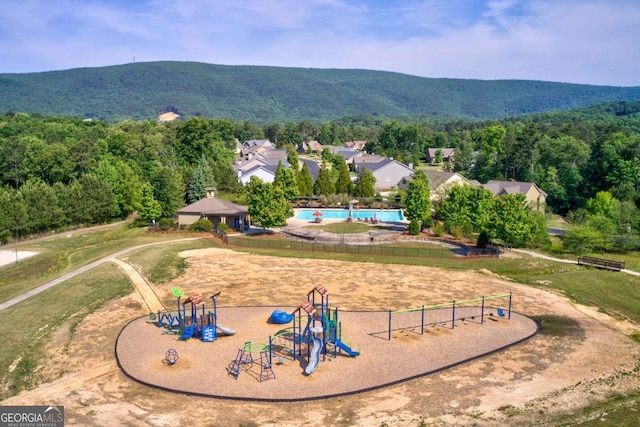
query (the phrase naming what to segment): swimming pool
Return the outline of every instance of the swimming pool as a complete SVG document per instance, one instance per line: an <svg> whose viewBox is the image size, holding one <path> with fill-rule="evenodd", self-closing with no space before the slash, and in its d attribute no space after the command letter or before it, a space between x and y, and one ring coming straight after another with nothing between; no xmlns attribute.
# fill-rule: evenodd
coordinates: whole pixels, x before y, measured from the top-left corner
<svg viewBox="0 0 640 427"><path fill-rule="evenodd" d="M354 220L361 219L370 219L375 217L378 221L385 222L391 222L404 220L401 210L362 209L352 209L352 217ZM322 212L321 218L326 219L347 219L349 214L349 209L301 209L295 217L295 219L302 220L313 220L317 217L313 215L316 212Z"/></svg>

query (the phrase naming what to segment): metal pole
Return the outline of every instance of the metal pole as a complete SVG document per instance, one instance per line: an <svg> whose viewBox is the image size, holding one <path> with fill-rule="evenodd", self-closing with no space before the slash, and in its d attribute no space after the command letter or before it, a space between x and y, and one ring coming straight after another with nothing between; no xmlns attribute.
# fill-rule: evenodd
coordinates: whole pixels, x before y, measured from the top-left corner
<svg viewBox="0 0 640 427"><path fill-rule="evenodd" d="M452 329L454 329L455 323L455 299L452 303Z"/></svg>
<svg viewBox="0 0 640 427"><path fill-rule="evenodd" d="M425 315L424 305L422 305L421 318L421 335L424 334L424 313Z"/></svg>
<svg viewBox="0 0 640 427"><path fill-rule="evenodd" d="M482 300L481 315L481 324L485 323L484 322L484 314L485 298L486 297L482 296Z"/></svg>
<svg viewBox="0 0 640 427"><path fill-rule="evenodd" d="M388 339L390 342L391 338L391 328L392 318L392 314L391 310L389 310L388 325Z"/></svg>
<svg viewBox="0 0 640 427"><path fill-rule="evenodd" d="M509 302L508 319L512 318L511 317L512 300L512 292L510 292L509 297Z"/></svg>

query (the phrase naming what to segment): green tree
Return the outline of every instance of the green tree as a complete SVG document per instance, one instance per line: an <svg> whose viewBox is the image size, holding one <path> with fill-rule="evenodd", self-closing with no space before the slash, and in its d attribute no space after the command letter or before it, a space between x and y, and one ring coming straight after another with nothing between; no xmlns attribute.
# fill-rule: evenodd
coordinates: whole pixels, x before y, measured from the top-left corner
<svg viewBox="0 0 640 427"><path fill-rule="evenodd" d="M116 203L118 207L116 213L117 216L125 217L135 211L141 195L141 182L138 176L135 172L128 164L109 155L102 158L98 163L96 173L100 178L106 182L114 195Z"/></svg>
<svg viewBox="0 0 640 427"><path fill-rule="evenodd" d="M354 186L350 176L349 169L343 157L339 156L342 160L339 167L339 174L335 186L336 190L336 194L344 194L351 195L353 192L353 188Z"/></svg>
<svg viewBox="0 0 640 427"><path fill-rule="evenodd" d="M171 217L175 215L178 209L184 206L185 185L184 184L182 174L174 167L160 166L153 171L151 184L154 191L154 198L160 203L162 210L162 216Z"/></svg>
<svg viewBox="0 0 640 427"><path fill-rule="evenodd" d="M329 171L325 162L323 161L319 172L318 177L313 187L313 193L316 195L330 195L335 194L335 186L331 179Z"/></svg>
<svg viewBox="0 0 640 427"><path fill-rule="evenodd" d="M309 197L313 195L314 185L312 176L306 162L303 162L302 168L298 173L297 180L298 188L298 192L299 196L304 197Z"/></svg>
<svg viewBox="0 0 640 427"><path fill-rule="evenodd" d="M589 225L577 225L569 228L563 238L562 243L565 250L576 253L582 254L594 251L597 247L602 247L605 237L601 232Z"/></svg>
<svg viewBox="0 0 640 427"><path fill-rule="evenodd" d="M247 195L248 211L252 220L263 228L267 228L284 225L287 219L291 214L291 208L284 195L282 189L274 185L267 183L256 177L252 176L247 186Z"/></svg>
<svg viewBox="0 0 640 427"><path fill-rule="evenodd" d="M139 204L137 209L141 219L148 223L157 219L162 215L162 207L159 201L154 198L154 190L152 186L148 182L144 182L142 186L142 196Z"/></svg>
<svg viewBox="0 0 640 427"><path fill-rule="evenodd" d="M279 162L278 167L277 167L273 184L278 187L282 190L286 200L291 202L297 198L299 194L299 191L296 176L296 171L290 168L283 168Z"/></svg>
<svg viewBox="0 0 640 427"><path fill-rule="evenodd" d="M448 231L452 231L454 227L461 227L462 229L479 232L484 229L489 229L488 225L493 204L493 196L490 191L482 188L469 185L456 185L450 189L448 195L437 204L435 214L436 219L443 221Z"/></svg>
<svg viewBox="0 0 640 427"><path fill-rule="evenodd" d="M491 236L501 240L510 245L519 247L528 245L533 240L536 235L537 225L532 212L526 205L524 194L508 194L493 198L493 205L490 211L490 218L487 226L489 227Z"/></svg>
<svg viewBox="0 0 640 427"><path fill-rule="evenodd" d="M360 172L358 179L355 184L354 188L353 193L355 197L373 197L375 194L375 190L374 188L376 180L373 174L370 170L365 167L363 167Z"/></svg>
<svg viewBox="0 0 640 427"><path fill-rule="evenodd" d="M206 197L206 187L214 187L216 184L213 171L205 157L202 155L195 169L190 181L187 194L187 203L191 204Z"/></svg>
<svg viewBox="0 0 640 427"><path fill-rule="evenodd" d="M105 222L118 215L118 206L114 194L106 181L99 176L94 174L83 174L81 177L71 183L69 187L71 200L73 201L72 218L74 224L93 224Z"/></svg>
<svg viewBox="0 0 640 427"><path fill-rule="evenodd" d="M432 222L431 217L431 204L429 182L428 178L423 170L419 170L414 173L413 178L408 183L404 200L405 206L405 216L410 220L415 220L420 222L422 227L430 226Z"/></svg>
<svg viewBox="0 0 640 427"><path fill-rule="evenodd" d="M39 178L30 178L20 188L20 192L29 213L27 222L25 225L25 231L31 234L56 229L66 221L55 193L52 188Z"/></svg>
<svg viewBox="0 0 640 427"><path fill-rule="evenodd" d="M477 180L484 183L492 179L501 179L502 161L504 154L502 144L506 134L506 129L502 126L495 125L484 129L480 132L479 153L476 159L474 174Z"/></svg>
<svg viewBox="0 0 640 427"><path fill-rule="evenodd" d="M10 236L19 237L25 229L28 222L28 208L20 192L12 188L6 187L0 187L0 232L9 233Z"/></svg>
<svg viewBox="0 0 640 427"><path fill-rule="evenodd" d="M603 191L598 192L594 198L587 200L586 207L587 212L592 216L596 216L600 215L608 218L612 218L617 208L618 201L613 197L611 193Z"/></svg>
<svg viewBox="0 0 640 427"><path fill-rule="evenodd" d="M292 148L287 151L287 160L289 164L289 167L293 169L294 171L298 172L300 168L299 167L299 159L298 154L295 149Z"/></svg>
<svg viewBox="0 0 640 427"><path fill-rule="evenodd" d="M175 150L184 165L189 165L196 164L202 155L214 162L221 161L232 161L235 146L234 125L231 121L220 119L212 120L201 117L194 117L179 125L176 130Z"/></svg>

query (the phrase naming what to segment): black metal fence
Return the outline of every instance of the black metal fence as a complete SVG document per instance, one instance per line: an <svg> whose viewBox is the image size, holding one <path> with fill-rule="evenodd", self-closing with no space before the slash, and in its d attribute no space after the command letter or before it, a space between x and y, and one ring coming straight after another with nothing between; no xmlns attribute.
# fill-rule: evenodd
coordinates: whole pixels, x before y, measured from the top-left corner
<svg viewBox="0 0 640 427"><path fill-rule="evenodd" d="M420 257L443 258L452 258L456 255L454 249L449 247L424 245L424 247L407 247L385 244L352 244L304 241L296 239L273 239L261 237L260 238L238 235L223 235L222 237L224 242L231 245L243 247L314 252L341 253L364 255L372 255L398 257Z"/></svg>

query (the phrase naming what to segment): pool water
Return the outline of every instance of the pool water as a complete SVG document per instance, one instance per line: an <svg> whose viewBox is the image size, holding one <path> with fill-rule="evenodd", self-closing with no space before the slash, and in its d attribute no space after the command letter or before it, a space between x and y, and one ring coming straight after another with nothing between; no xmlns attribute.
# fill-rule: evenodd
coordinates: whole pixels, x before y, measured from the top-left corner
<svg viewBox="0 0 640 427"><path fill-rule="evenodd" d="M352 209L352 217L354 220L361 219L370 219L375 217L378 221L385 222L389 222L402 221L404 218L401 210L360 209ZM326 219L347 219L349 215L348 209L301 209L294 219L303 220L308 220L310 221L316 219L315 212L322 212L321 218Z"/></svg>

